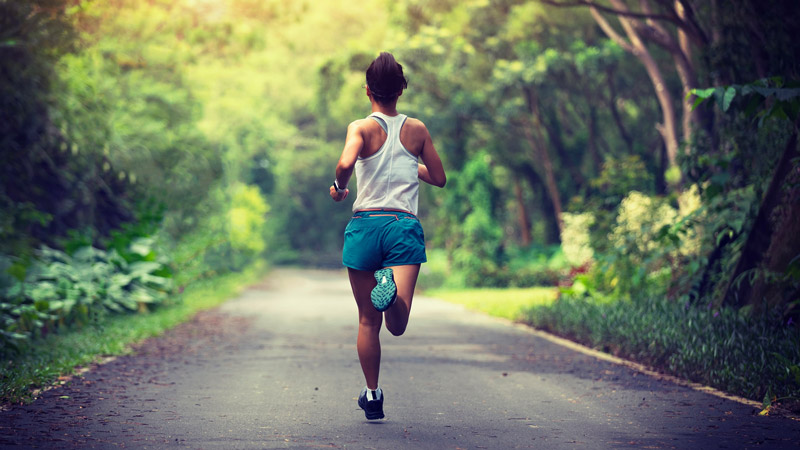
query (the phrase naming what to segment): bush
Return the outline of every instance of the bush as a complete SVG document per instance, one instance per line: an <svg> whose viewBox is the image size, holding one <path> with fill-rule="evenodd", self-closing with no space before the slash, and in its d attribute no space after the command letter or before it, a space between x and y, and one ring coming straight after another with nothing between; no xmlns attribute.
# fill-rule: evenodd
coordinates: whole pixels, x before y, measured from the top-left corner
<svg viewBox="0 0 800 450"><path fill-rule="evenodd" d="M123 256L115 250L106 251L91 247L80 248L71 255L59 250L43 247L37 253L36 257L27 268L5 256L0 256L0 269L5 268L0 277L0 341L2 352L18 350L23 343L31 339L59 328L76 324L84 324L109 312L144 311L148 306L163 303L172 289L172 274L165 260L156 256L151 238L134 240Z"/></svg>
<svg viewBox="0 0 800 450"><path fill-rule="evenodd" d="M570 266L559 246L544 247L532 246L525 249L513 248L506 252L500 265L477 266L468 276L464 276L464 272L448 261L446 251L434 249L428 251L428 263L422 265L418 285L422 289L480 287L516 287L557 286L561 280L569 274Z"/></svg>
<svg viewBox="0 0 800 450"><path fill-rule="evenodd" d="M562 295L552 306L531 308L526 311L527 322L537 327L574 339L587 345L661 369L673 374L755 400L762 400L769 392L784 397L800 398L800 329L792 323L776 326L776 318L768 315L751 316L748 309L738 311L729 307L716 308L712 306L673 302L662 298L649 298L634 301L599 299L590 296Z"/></svg>
<svg viewBox="0 0 800 450"><path fill-rule="evenodd" d="M590 243L590 235L589 230L595 219L592 213L588 212L582 213L563 213L564 228L562 235L562 251L567 262L575 267L582 266L588 263L593 259L594 253Z"/></svg>
<svg viewBox="0 0 800 450"><path fill-rule="evenodd" d="M231 269L238 270L244 267L264 252L266 247L264 234L266 221L265 216L269 209L267 204L257 187L240 184L233 187L232 203L227 216L229 236L229 242L231 253L229 260L233 263Z"/></svg>

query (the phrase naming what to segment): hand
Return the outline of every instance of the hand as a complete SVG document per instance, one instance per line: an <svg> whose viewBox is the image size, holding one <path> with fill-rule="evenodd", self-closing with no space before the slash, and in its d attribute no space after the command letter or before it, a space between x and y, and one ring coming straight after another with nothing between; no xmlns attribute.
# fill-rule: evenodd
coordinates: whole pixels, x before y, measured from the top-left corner
<svg viewBox="0 0 800 450"><path fill-rule="evenodd" d="M349 193L349 189L346 188L342 191L338 191L332 186L330 186L330 195L333 200L337 202L343 201L347 196Z"/></svg>

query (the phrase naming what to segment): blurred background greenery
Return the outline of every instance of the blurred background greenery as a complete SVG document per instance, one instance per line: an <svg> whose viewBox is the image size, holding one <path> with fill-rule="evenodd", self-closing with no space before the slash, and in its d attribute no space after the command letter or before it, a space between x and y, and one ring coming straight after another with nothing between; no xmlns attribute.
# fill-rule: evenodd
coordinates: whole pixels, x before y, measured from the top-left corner
<svg viewBox="0 0 800 450"><path fill-rule="evenodd" d="M800 43L792 33L800 15L795 1L616 0L577 2L550 0L404 0L364 2L295 0L0 0L0 341L5 355L23 351L28 341L65 327L102 319L107 313L146 311L177 300L187 284L248 269L257 261L339 268L342 233L352 206L332 203L327 195L348 122L370 113L363 89L365 67L382 50L392 51L404 67L410 84L399 109L427 123L449 175L446 189L421 188L421 216L428 239L430 263L423 268L420 287L448 289L469 304L512 301L498 313L755 398L800 397L800 353L796 321L800 320L800 163L797 140L800 87ZM466 288L527 288L549 285L552 295L531 289L529 308L524 307L525 290L453 291Z"/></svg>

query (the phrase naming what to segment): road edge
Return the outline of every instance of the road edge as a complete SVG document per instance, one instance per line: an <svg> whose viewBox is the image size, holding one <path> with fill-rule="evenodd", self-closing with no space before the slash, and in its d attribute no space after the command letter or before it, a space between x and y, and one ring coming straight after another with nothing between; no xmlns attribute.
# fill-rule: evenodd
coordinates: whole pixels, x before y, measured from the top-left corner
<svg viewBox="0 0 800 450"><path fill-rule="evenodd" d="M525 332L539 337L557 345L570 349L601 360L626 367L656 379L666 381L720 398L736 402L743 405L751 407L760 412L764 410L763 403L725 392L718 389L655 370L643 364L628 360L591 348L579 343L556 335L524 323L490 315L479 311L472 310L464 306L434 297L427 297L459 306L469 311L479 313L492 320L508 325ZM796 421L800 421L800 416L785 410L781 410L775 414L764 414L783 417Z"/></svg>

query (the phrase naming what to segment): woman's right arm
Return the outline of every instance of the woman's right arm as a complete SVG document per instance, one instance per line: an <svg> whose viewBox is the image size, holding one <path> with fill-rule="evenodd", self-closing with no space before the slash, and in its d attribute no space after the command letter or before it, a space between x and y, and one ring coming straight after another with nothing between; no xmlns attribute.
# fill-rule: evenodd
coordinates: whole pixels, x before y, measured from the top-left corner
<svg viewBox="0 0 800 450"><path fill-rule="evenodd" d="M352 175L355 164L364 144L363 136L359 125L361 121L353 121L348 127L344 148L341 156L336 168L336 182L338 186L343 187L344 191L341 195L331 185L330 190L330 194L333 200L338 201L344 200L349 192L346 187Z"/></svg>

